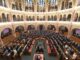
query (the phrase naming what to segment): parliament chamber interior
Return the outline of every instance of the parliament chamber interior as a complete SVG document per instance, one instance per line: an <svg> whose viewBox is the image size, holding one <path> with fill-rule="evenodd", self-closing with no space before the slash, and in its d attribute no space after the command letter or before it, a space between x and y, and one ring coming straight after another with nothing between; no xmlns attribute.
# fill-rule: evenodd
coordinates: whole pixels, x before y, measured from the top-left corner
<svg viewBox="0 0 80 60"><path fill-rule="evenodd" d="M80 0L0 0L0 60L80 60Z"/></svg>

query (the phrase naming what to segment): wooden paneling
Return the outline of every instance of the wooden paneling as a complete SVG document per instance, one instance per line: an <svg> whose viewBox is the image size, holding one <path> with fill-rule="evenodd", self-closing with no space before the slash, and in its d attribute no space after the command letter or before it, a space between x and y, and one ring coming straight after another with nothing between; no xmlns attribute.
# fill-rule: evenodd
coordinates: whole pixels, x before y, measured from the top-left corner
<svg viewBox="0 0 80 60"><path fill-rule="evenodd" d="M80 39L74 36L71 36L70 39L80 44Z"/></svg>

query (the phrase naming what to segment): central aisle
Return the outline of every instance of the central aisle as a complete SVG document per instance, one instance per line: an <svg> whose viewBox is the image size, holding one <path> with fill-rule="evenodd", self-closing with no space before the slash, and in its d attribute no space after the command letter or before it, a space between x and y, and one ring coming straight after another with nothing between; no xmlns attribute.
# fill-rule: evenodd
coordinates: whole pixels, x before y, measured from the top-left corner
<svg viewBox="0 0 80 60"><path fill-rule="evenodd" d="M36 47L35 49L35 45L36 45L36 46L40 44L40 45L44 46L44 56L45 60L56 60L54 56L49 56L47 52L47 45L43 43L45 42L41 40L40 40L36 41L36 42L34 46L33 47L32 51L31 56L27 55L22 57L22 60L33 60L33 57L35 53Z"/></svg>

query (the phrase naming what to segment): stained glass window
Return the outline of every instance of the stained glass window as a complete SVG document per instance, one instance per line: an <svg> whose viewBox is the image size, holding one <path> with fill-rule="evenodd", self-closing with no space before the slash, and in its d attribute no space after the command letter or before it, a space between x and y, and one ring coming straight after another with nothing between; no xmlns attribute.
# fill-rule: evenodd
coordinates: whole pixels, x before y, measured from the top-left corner
<svg viewBox="0 0 80 60"><path fill-rule="evenodd" d="M32 4L32 0L26 0L26 3L30 5Z"/></svg>
<svg viewBox="0 0 80 60"><path fill-rule="evenodd" d="M6 7L6 1L4 0L0 0L0 5Z"/></svg>
<svg viewBox="0 0 80 60"><path fill-rule="evenodd" d="M43 0L39 0L38 2L39 6L44 7L45 3L45 1Z"/></svg>
<svg viewBox="0 0 80 60"><path fill-rule="evenodd" d="M56 0L49 0L49 3L52 5L56 5Z"/></svg>
<svg viewBox="0 0 80 60"><path fill-rule="evenodd" d="M38 12L44 12L45 10L45 0L38 0Z"/></svg>

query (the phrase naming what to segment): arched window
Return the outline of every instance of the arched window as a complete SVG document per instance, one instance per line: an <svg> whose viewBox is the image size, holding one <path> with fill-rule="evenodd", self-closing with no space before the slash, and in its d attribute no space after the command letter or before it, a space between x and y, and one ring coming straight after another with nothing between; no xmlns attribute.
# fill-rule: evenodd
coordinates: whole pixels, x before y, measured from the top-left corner
<svg viewBox="0 0 80 60"><path fill-rule="evenodd" d="M52 16L48 16L48 21L54 21L54 17Z"/></svg>
<svg viewBox="0 0 80 60"><path fill-rule="evenodd" d="M57 10L58 6L57 8L57 0L48 0L49 4L49 8L48 6L49 11Z"/></svg>
<svg viewBox="0 0 80 60"><path fill-rule="evenodd" d="M34 21L34 16L31 16L31 21Z"/></svg>
<svg viewBox="0 0 80 60"><path fill-rule="evenodd" d="M55 15L54 17L54 21L56 21L57 20L57 16Z"/></svg>
<svg viewBox="0 0 80 60"><path fill-rule="evenodd" d="M7 21L11 21L9 19L9 14L7 14Z"/></svg>
<svg viewBox="0 0 80 60"><path fill-rule="evenodd" d="M66 21L66 15L63 15L63 21Z"/></svg>
<svg viewBox="0 0 80 60"><path fill-rule="evenodd" d="M48 21L50 21L50 16L48 16Z"/></svg>
<svg viewBox="0 0 80 60"><path fill-rule="evenodd" d="M58 7L58 6L56 5L54 6L57 11Z"/></svg>
<svg viewBox="0 0 80 60"><path fill-rule="evenodd" d="M21 21L23 21L23 16L21 16Z"/></svg>
<svg viewBox="0 0 80 60"><path fill-rule="evenodd" d="M15 32L19 32L20 33L24 31L24 27L22 26L17 26L15 30Z"/></svg>
<svg viewBox="0 0 80 60"><path fill-rule="evenodd" d="M17 15L17 21L20 21L20 17L21 16Z"/></svg>
<svg viewBox="0 0 80 60"><path fill-rule="evenodd" d="M9 28L5 28L1 33L1 38L7 37L8 36L12 34L12 30Z"/></svg>
<svg viewBox="0 0 80 60"><path fill-rule="evenodd" d="M13 21L17 21L16 16L17 15L13 15Z"/></svg>
<svg viewBox="0 0 80 60"><path fill-rule="evenodd" d="M54 19L53 15L52 17L51 15L51 21L55 20Z"/></svg>
<svg viewBox="0 0 80 60"><path fill-rule="evenodd" d="M72 2L69 2L69 8L72 8Z"/></svg>
<svg viewBox="0 0 80 60"><path fill-rule="evenodd" d="M7 19L4 13L2 13L2 20L3 22L7 22Z"/></svg>
<svg viewBox="0 0 80 60"><path fill-rule="evenodd" d="M60 19L58 20L62 21L62 15L60 15Z"/></svg>
<svg viewBox="0 0 80 60"><path fill-rule="evenodd" d="M25 11L34 11L34 9L33 0L25 0L26 6L25 7Z"/></svg>
<svg viewBox="0 0 80 60"><path fill-rule="evenodd" d="M66 0L65 5L66 10L68 7L69 9L69 0Z"/></svg>
<svg viewBox="0 0 80 60"><path fill-rule="evenodd" d="M67 17L67 20L70 21L71 19L71 15L70 13Z"/></svg>
<svg viewBox="0 0 80 60"><path fill-rule="evenodd" d="M15 4L12 4L12 9L16 10L16 8Z"/></svg>
<svg viewBox="0 0 80 60"><path fill-rule="evenodd" d="M22 12L22 7L20 2L19 4L19 10L21 10Z"/></svg>
<svg viewBox="0 0 80 60"><path fill-rule="evenodd" d="M29 16L28 19L28 21L32 21L32 16Z"/></svg>
<svg viewBox="0 0 80 60"><path fill-rule="evenodd" d="M62 3L61 9L63 10L64 8L64 0Z"/></svg>

